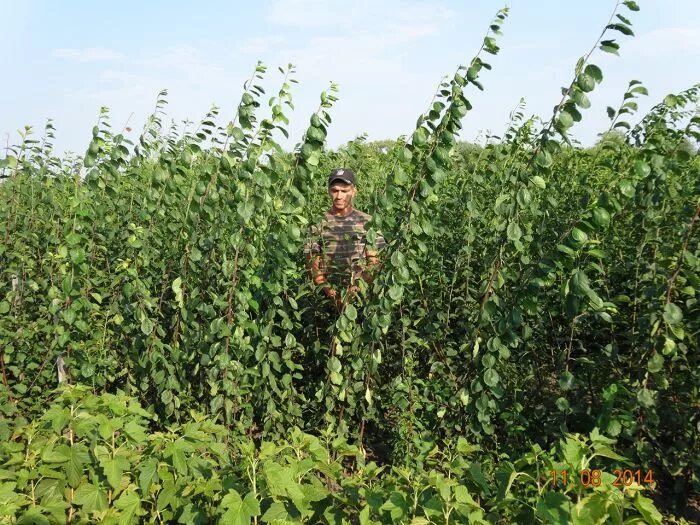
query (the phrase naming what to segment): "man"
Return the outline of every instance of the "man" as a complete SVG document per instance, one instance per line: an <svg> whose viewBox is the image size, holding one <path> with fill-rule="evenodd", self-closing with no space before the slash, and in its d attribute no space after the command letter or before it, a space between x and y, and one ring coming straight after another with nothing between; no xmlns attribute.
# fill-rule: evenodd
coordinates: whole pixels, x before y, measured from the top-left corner
<svg viewBox="0 0 700 525"><path fill-rule="evenodd" d="M328 182L328 191L333 204L320 223L311 227L311 237L305 248L308 268L315 285L322 286L323 293L334 302L340 312L344 307L343 296L353 297L360 289L356 283L361 279L370 284L379 263L377 251L385 245L385 241L381 235L377 235L374 249L367 245L365 226L372 216L353 208L353 200L357 192L354 172L348 169L333 169L330 174ZM347 290L346 294L341 293L343 289Z"/></svg>

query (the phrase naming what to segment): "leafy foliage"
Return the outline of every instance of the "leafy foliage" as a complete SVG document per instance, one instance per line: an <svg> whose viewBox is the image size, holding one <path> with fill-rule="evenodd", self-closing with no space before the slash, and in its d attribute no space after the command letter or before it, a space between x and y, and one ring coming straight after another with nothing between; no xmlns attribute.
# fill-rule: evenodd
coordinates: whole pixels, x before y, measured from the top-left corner
<svg viewBox="0 0 700 525"><path fill-rule="evenodd" d="M590 439L569 435L557 448L547 452L536 446L517 462L483 463L477 459L480 449L461 438L440 448L429 440L422 442L417 457L420 467L382 467L366 461L359 448L327 431L316 437L293 428L285 441L255 443L248 438L229 440L226 428L196 413L184 425L174 424L163 431L149 432L154 418L133 399L122 394L95 396L85 387L66 387L38 419L1 425L0 466L0 519L18 516L20 522L45 523L91 522L130 523L137 521L181 523L219 522L236 524L265 523L442 523L457 522L490 523L502 520L524 522L556 515L562 523L592 523L591 518L608 523L645 519L645 523L661 523L661 516L636 484L622 489L605 484L584 490L573 483L563 491L550 490L544 473L551 468L575 468L599 456L616 457L607 447L611 441L594 432Z"/></svg>
<svg viewBox="0 0 700 525"><path fill-rule="evenodd" d="M700 138L697 86L666 97L635 125L629 123L646 88L632 80L598 146L578 148L569 133L591 105L588 96L605 78L592 60L597 52L618 52L617 38L633 35L629 16L638 6L630 0L620 5L589 52L580 59L549 120L526 118L524 101L517 105L502 137L489 137L484 147L457 143L462 121L471 108L468 90L482 86L509 10L498 11L475 57L439 83L433 100L408 137L371 145L362 136L335 152L324 148L338 86L325 90L299 144L289 153L279 147L293 107L294 65L279 69L282 82L263 108L267 67L259 62L245 87L234 119L222 126L215 106L197 126L163 126L167 93L163 91L137 142L114 130L103 107L84 158L54 156L52 122L39 142L28 127L0 164L0 361L4 475L0 489L1 512L38 520L148 520L193 522L396 521L620 522L638 513L648 522L658 522L657 512L639 487L616 489L608 481L591 492L571 483L549 488L547 470L579 472L595 458L601 469L628 463L654 472L670 509L679 511L700 488L699 415L700 162L693 146ZM379 230L387 238L380 274L338 313L310 283L301 249L309 227L327 206L326 173L342 164L362 177L356 206L373 214L366 240L372 245ZM88 386L95 397L78 387L58 393L57 382Z"/></svg>

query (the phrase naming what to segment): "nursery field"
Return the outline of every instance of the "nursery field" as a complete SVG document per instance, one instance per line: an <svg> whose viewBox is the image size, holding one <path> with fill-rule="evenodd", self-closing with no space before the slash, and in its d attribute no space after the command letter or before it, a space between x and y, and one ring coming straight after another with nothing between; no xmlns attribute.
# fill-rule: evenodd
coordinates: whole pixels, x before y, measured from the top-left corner
<svg viewBox="0 0 700 525"><path fill-rule="evenodd" d="M395 140L371 143L361 137L334 151L324 145L339 90L330 84L297 147L289 153L279 146L293 112L294 66L272 71L259 62L244 90L234 119L222 118L216 106L195 126L168 125L164 91L139 138L131 142L103 107L84 157L55 156L51 122L40 136L27 131L0 161L0 523L409 523L681 524L700 520L700 181L698 85L662 98L646 115L637 115L637 102L648 90L635 79L607 110L610 124L594 147L582 148L573 139L573 129L591 107L588 97L605 78L595 59L626 44L637 4L625 0L588 53L572 66L571 81L547 118L529 117L523 103L514 110L504 131L479 146L458 141L474 89L488 89L489 57L499 52L498 37L507 27L507 8L497 12L476 55L443 81L412 132ZM303 250L310 229L328 208L327 173L341 166L359 175L355 207L372 215L366 242L375 245L378 232L386 239L375 279L337 308L311 282Z"/></svg>

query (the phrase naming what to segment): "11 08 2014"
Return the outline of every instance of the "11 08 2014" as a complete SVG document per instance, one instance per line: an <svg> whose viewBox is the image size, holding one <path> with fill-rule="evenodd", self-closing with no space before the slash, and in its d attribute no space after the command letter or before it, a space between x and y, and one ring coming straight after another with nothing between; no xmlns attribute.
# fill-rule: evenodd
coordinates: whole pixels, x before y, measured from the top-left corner
<svg viewBox="0 0 700 525"><path fill-rule="evenodd" d="M581 485L585 487L597 487L602 485L604 481L603 476L604 470L598 469L584 469L579 472L577 477L567 470L549 470L549 478L552 488L559 486L566 487L572 481L578 480ZM633 469L629 468L625 469L619 469L612 470L612 474L615 478L611 485L616 487L630 486L634 484L641 485L653 485L655 482L654 477L654 473L652 469Z"/></svg>

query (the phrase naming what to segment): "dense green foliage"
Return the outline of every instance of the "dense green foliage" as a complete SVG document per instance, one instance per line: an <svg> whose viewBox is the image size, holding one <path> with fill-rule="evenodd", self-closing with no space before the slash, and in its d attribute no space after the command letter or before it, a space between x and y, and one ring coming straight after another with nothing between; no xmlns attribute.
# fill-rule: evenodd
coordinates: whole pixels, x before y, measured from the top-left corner
<svg viewBox="0 0 700 525"><path fill-rule="evenodd" d="M0 435L0 515L59 521L118 520L258 522L446 522L661 523L650 497L677 511L700 489L699 417L700 161L693 146L700 137L698 86L664 99L633 127L625 120L647 89L633 80L618 109L608 108L611 126L595 149L574 148L568 133L590 105L587 95L604 79L602 70L583 56L549 121L525 117L522 104L514 111L506 132L480 148L455 141L470 107L467 88L484 89L480 80L508 10L496 16L477 56L441 85L412 135L390 143L386 153L359 138L337 151L323 150L337 88L325 91L300 144L288 154L275 141L288 123L294 68L280 69L284 79L262 115L264 65L258 64L231 123L220 127L216 107L194 129L163 126L164 92L136 145L112 129L103 109L84 159L54 157L50 124L40 142L27 133L0 163L0 371L2 375ZM328 205L325 183L330 167L346 166L361 174L357 207L374 215L367 241L380 229L388 242L378 277L338 313L311 285L302 252L307 230ZM593 48L614 54L619 46L610 33L632 34L629 14L637 5L627 0ZM654 471L656 485L613 486L617 467ZM583 469L603 470L600 487L582 486ZM550 470L569 472L568 481L551 486ZM57 391L57 377L79 387Z"/></svg>
<svg viewBox="0 0 700 525"><path fill-rule="evenodd" d="M660 523L661 516L639 486L627 487L624 494L611 486L612 478L608 473L597 490L580 488L570 497L551 491L540 497L537 490L542 472L588 465L596 457L619 459L608 447L612 441L594 432L589 440L569 435L555 451L547 452L536 446L517 461L517 473L508 462L496 467L492 461L479 462L480 449L461 438L440 448L428 439L416 450L415 465L404 467L382 467L365 460L361 450L328 430L315 437L292 428L284 440L255 442L244 437L227 440L228 430L193 412L187 423L169 425L160 432L147 432L153 417L134 400L123 395L93 395L83 386L65 391L41 417L16 429L9 442L10 430L0 423L0 456L6 465L0 483L0 516L22 514L22 523L74 522L131 523L138 520L160 523L206 523L212 521L244 525L256 520L266 523L382 523L409 522L415 524L463 522L486 524L503 516L530 522L533 513L539 520L559 522L572 514L574 523L586 524L610 516L614 523L644 523Z"/></svg>

